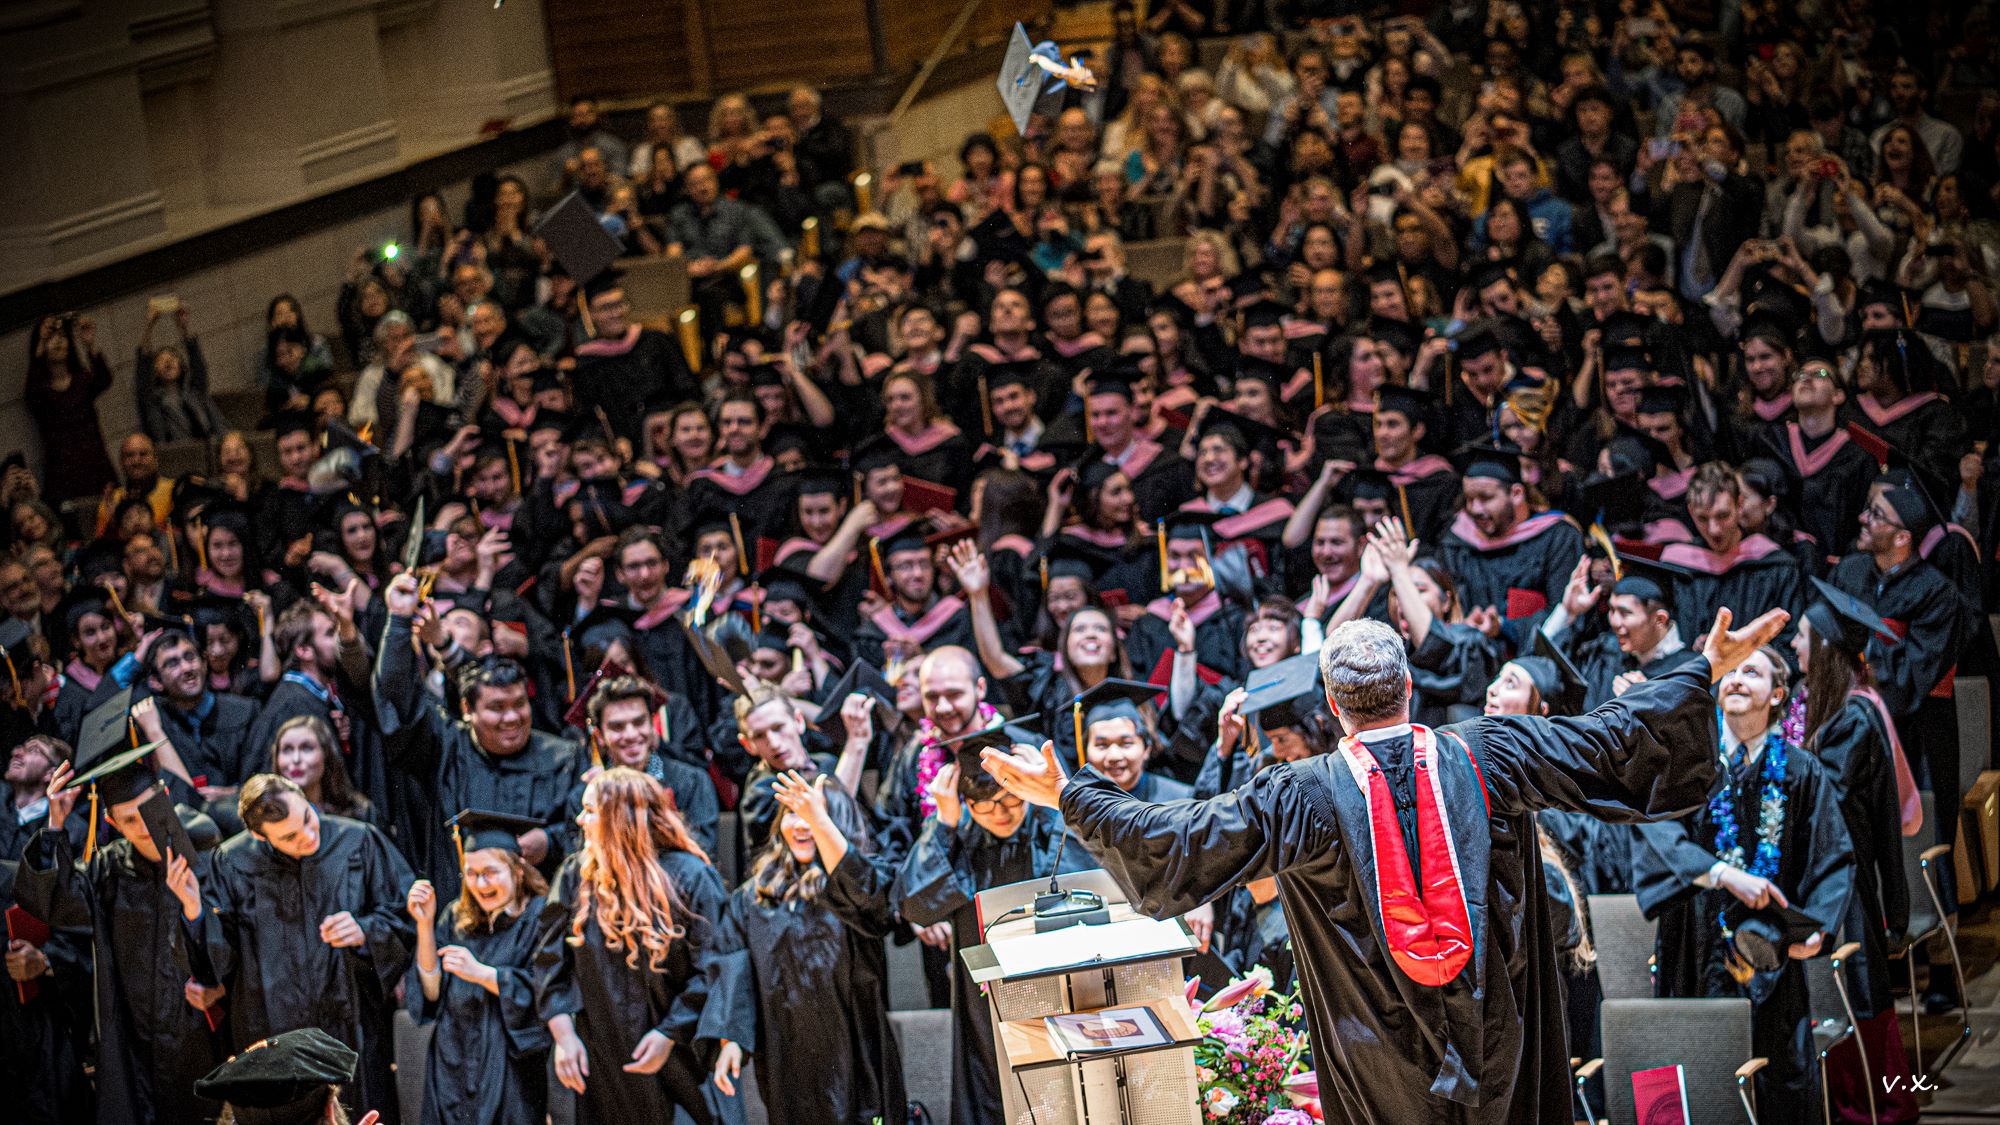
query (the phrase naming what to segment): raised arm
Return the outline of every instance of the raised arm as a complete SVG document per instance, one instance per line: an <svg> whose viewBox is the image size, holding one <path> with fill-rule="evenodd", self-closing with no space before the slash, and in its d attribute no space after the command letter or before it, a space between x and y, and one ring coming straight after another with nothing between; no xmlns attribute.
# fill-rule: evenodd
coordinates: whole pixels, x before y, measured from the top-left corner
<svg viewBox="0 0 2000 1125"><path fill-rule="evenodd" d="M949 561L968 603L980 658L989 675L999 680L1009 679L1025 671L1025 665L1010 652L1002 638L992 606L989 586L990 574L986 560L973 543L963 540L950 548Z"/></svg>
<svg viewBox="0 0 2000 1125"><path fill-rule="evenodd" d="M1051 743L1045 742L1039 751L1023 746L1007 752L989 748L982 757L987 770L1009 791L1032 803L1060 808L1069 829L1083 842L1143 913L1158 919L1186 913L1245 882L1273 875L1309 858L1322 856L1338 842L1337 828L1307 807L1303 781L1289 764L1266 770L1246 786L1205 801L1182 801L1162 806L1138 800L1088 768L1066 778Z"/></svg>

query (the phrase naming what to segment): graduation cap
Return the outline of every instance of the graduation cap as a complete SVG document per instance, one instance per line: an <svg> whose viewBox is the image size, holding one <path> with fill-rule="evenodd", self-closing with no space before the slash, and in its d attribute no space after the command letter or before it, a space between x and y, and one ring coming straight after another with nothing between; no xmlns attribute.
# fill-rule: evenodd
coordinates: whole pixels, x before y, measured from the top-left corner
<svg viewBox="0 0 2000 1125"><path fill-rule="evenodd" d="M92 803L117 804L140 797L155 778L154 770L143 761L161 744L157 743L136 744L136 735L130 724L132 689L126 688L109 697L105 702L86 714L80 727L76 749L75 773L65 790L93 786Z"/></svg>
<svg viewBox="0 0 2000 1125"><path fill-rule="evenodd" d="M1567 655L1537 628L1534 632L1534 656L1517 658L1515 662L1528 672L1549 712L1554 715L1579 715L1585 711L1586 684L1582 675ZM1534 665L1546 665L1546 668L1530 667Z"/></svg>
<svg viewBox="0 0 2000 1125"><path fill-rule="evenodd" d="M1796 322L1772 309L1767 308L1746 316L1738 337L1739 348L1753 339L1759 339L1790 352L1796 350L1799 328Z"/></svg>
<svg viewBox="0 0 2000 1125"><path fill-rule="evenodd" d="M1401 414L1413 424L1425 423L1430 417L1432 401L1427 392L1414 388L1390 384L1378 388L1376 395L1375 414L1390 413Z"/></svg>
<svg viewBox="0 0 2000 1125"><path fill-rule="evenodd" d="M197 1096L225 1103L238 1111L238 1121L254 1121L271 1125L304 1125L324 1119L330 1086L346 1086L354 1080L358 1054L320 1028L310 1027L278 1034L254 1044L222 1064L194 1083Z"/></svg>
<svg viewBox="0 0 2000 1125"><path fill-rule="evenodd" d="M579 189L566 196L547 212L535 226L534 235L545 243L554 257L585 292L595 295L592 286L605 284L599 279L623 251L623 243L605 228Z"/></svg>
<svg viewBox="0 0 2000 1125"><path fill-rule="evenodd" d="M1258 297L1254 302L1244 307L1241 312L1243 329L1247 331L1254 328L1281 326L1289 313L1288 309L1283 305L1262 295L1260 289Z"/></svg>
<svg viewBox="0 0 2000 1125"><path fill-rule="evenodd" d="M1935 392L1940 384L1940 364L1918 332L1912 328L1873 329L1863 334L1863 348L1883 373L1892 377L1899 386L1912 393Z"/></svg>
<svg viewBox="0 0 2000 1125"><path fill-rule="evenodd" d="M493 848L517 855L521 853L517 837L546 825L544 821L495 811L466 809L449 818L445 824L451 830L461 863L466 852Z"/></svg>
<svg viewBox="0 0 2000 1125"><path fill-rule="evenodd" d="M1656 369L1650 351L1641 343L1606 343L1604 347L1603 370L1607 373L1615 371L1638 371L1650 373Z"/></svg>
<svg viewBox="0 0 2000 1125"><path fill-rule="evenodd" d="M158 631L165 633L180 632L199 643L199 638L196 633L194 620L192 614L176 614L147 611L141 611L143 630L147 632Z"/></svg>
<svg viewBox="0 0 2000 1125"><path fill-rule="evenodd" d="M1114 555L1103 548L1069 536L1061 536L1044 549L1038 562L1042 591L1046 593L1050 581L1056 578L1073 578L1093 588L1118 561Z"/></svg>
<svg viewBox="0 0 2000 1125"><path fill-rule="evenodd" d="M84 618L94 615L106 617L122 630L124 623L111 607L107 593L102 587L80 584L64 595L52 619L61 621L66 635L74 636ZM11 631L0 624L0 644L11 650L12 646L6 644L6 635ZM8 651L5 658L11 661L14 657L13 651ZM22 625L17 620L9 624Z"/></svg>
<svg viewBox="0 0 2000 1125"><path fill-rule="evenodd" d="M1278 398L1286 384L1293 375L1293 371L1280 364L1253 355L1238 354L1234 379L1238 381L1253 380L1265 384L1269 389L1274 400Z"/></svg>
<svg viewBox="0 0 2000 1125"><path fill-rule="evenodd" d="M167 874L166 855L170 853L186 859L191 863L198 849L197 842L192 838L186 825L180 818L164 782L152 781L138 809L140 816L155 847L161 853L160 876L164 883Z"/></svg>
<svg viewBox="0 0 2000 1125"><path fill-rule="evenodd" d="M4 661L9 682L9 701L19 696L21 679L32 672L36 657L32 646L32 632L26 623L11 617L0 621L0 661Z"/></svg>
<svg viewBox="0 0 2000 1125"><path fill-rule="evenodd" d="M1204 414L1197 430L1198 438L1204 438L1213 433L1226 433L1233 431L1242 441L1244 450L1263 450L1269 455L1277 453L1280 441L1295 440L1294 435L1287 431L1255 420L1241 414L1219 407L1210 407Z"/></svg>
<svg viewBox="0 0 2000 1125"><path fill-rule="evenodd" d="M870 699L875 725L878 730L893 732L900 727L904 717L897 706L897 691L874 665L857 659L842 675L828 694L828 702L822 706L812 720L815 725L826 728L840 721L842 708L849 696L858 692L867 695Z"/></svg>
<svg viewBox="0 0 2000 1125"><path fill-rule="evenodd" d="M1681 581L1691 576L1692 572L1678 565L1639 556L1628 551L1615 557L1620 575L1612 585L1610 593L1616 596L1629 596L1662 604L1672 613L1674 604L1674 594Z"/></svg>
<svg viewBox="0 0 2000 1125"><path fill-rule="evenodd" d="M1172 318L1184 329L1192 327L1198 319L1198 313L1192 306L1172 292L1158 294L1147 308L1148 317L1164 314Z"/></svg>
<svg viewBox="0 0 2000 1125"><path fill-rule="evenodd" d="M1143 371L1135 365L1123 362L1116 362L1106 368L1093 368L1087 387L1089 395L1115 395L1130 401L1136 396L1132 384L1143 382L1147 377Z"/></svg>
<svg viewBox="0 0 2000 1125"><path fill-rule="evenodd" d="M203 479L189 476L179 479L173 484L170 517L172 522L184 526L195 519L210 506L229 497L224 489L209 484Z"/></svg>
<svg viewBox="0 0 2000 1125"><path fill-rule="evenodd" d="M531 435L543 431L555 431L563 442L568 442L572 431L577 422L576 416L564 411L538 409L535 416L526 427L526 432Z"/></svg>
<svg viewBox="0 0 2000 1125"><path fill-rule="evenodd" d="M825 584L802 569L787 563L775 564L759 572L755 578L755 584L764 590L764 605L769 606L772 602L789 601L808 609L818 609L826 595Z"/></svg>
<svg viewBox="0 0 2000 1125"><path fill-rule="evenodd" d="M318 417L311 412L304 410L289 410L275 413L270 418L270 428L275 439L296 432L305 432L316 436L318 431Z"/></svg>
<svg viewBox="0 0 2000 1125"><path fill-rule="evenodd" d="M1628 310L1620 310L1603 319L1598 325L1603 345L1608 348L1615 344L1643 344L1660 322L1652 316Z"/></svg>
<svg viewBox="0 0 2000 1125"><path fill-rule="evenodd" d="M1211 539L1211 532L1214 525L1226 517L1212 511L1179 509L1162 519L1165 539L1180 540L1198 539L1207 544Z"/></svg>
<svg viewBox="0 0 2000 1125"><path fill-rule="evenodd" d="M852 471L864 475L874 470L891 466L901 466L903 459L901 447L885 432L876 434L853 447L850 452L849 463Z"/></svg>
<svg viewBox="0 0 2000 1125"><path fill-rule="evenodd" d="M402 562L405 573L413 572L421 565L424 551L424 540L428 529L426 507L426 498L420 495L406 528Z"/></svg>
<svg viewBox="0 0 2000 1125"><path fill-rule="evenodd" d="M996 207L983 219L968 230L967 235L973 243L976 261L1016 261L1028 258L1033 249L1032 241L1017 229L1005 209ZM831 289L837 294L840 287L822 285L821 289Z"/></svg>
<svg viewBox="0 0 2000 1125"><path fill-rule="evenodd" d="M1637 414L1671 414L1683 416L1689 396L1688 387L1679 383L1655 383L1645 387L1642 391L1637 408Z"/></svg>
<svg viewBox="0 0 2000 1125"><path fill-rule="evenodd" d="M984 750L991 748L1005 751L1016 745L1039 747L1044 740L1042 735L1027 725L1042 718L1040 713L1030 713L1001 724L980 730L940 743L939 747L950 752L959 768L961 792L970 780L975 792L983 790L989 792L998 787L984 771L981 756Z"/></svg>
<svg viewBox="0 0 2000 1125"><path fill-rule="evenodd" d="M1890 625L1866 603L1818 577L1810 577L1817 596L1805 612L1815 634L1834 647L1857 657L1864 654L1871 636L1878 636L1891 645L1899 643L1899 638Z"/></svg>
<svg viewBox="0 0 2000 1125"><path fill-rule="evenodd" d="M727 643L744 629L740 616L732 613L724 613L698 627L683 615L681 622L698 659L704 669L731 693L742 694L746 687L736 668L736 657L728 650Z"/></svg>
<svg viewBox="0 0 2000 1125"><path fill-rule="evenodd" d="M636 515L624 501L622 484L614 478L583 481L564 506L565 512L573 505L580 505L580 520L593 535L616 536L638 522Z"/></svg>
<svg viewBox="0 0 2000 1125"><path fill-rule="evenodd" d="M1413 356L1421 346L1423 334L1419 327L1403 320L1387 317L1373 317L1368 323L1365 335L1379 344L1386 344L1406 356Z"/></svg>
<svg viewBox="0 0 2000 1125"><path fill-rule="evenodd" d="M1033 62L1034 46L1022 25L1017 21L1012 32L996 83L1001 99L1019 134L1026 136L1037 103L1042 95L1046 73Z"/></svg>
<svg viewBox="0 0 2000 1125"><path fill-rule="evenodd" d="M1889 280L1875 279L1861 284L1854 309L1858 313L1871 306L1882 305L1894 310L1897 315L1907 320L1909 309L1908 292Z"/></svg>
<svg viewBox="0 0 2000 1125"><path fill-rule="evenodd" d="M1775 899L1762 908L1754 908L1731 895L1727 897L1723 910L1723 924L1733 930L1732 943L1736 953L1751 969L1761 973L1775 972L1787 962L1789 945L1803 942L1824 929L1820 922L1791 905L1781 905Z"/></svg>
<svg viewBox="0 0 2000 1125"><path fill-rule="evenodd" d="M1455 351L1460 362L1497 352L1504 352L1506 345L1498 329L1498 322L1491 318L1482 318L1467 325L1456 338Z"/></svg>
<svg viewBox="0 0 2000 1125"><path fill-rule="evenodd" d="M1245 699L1239 711L1247 718L1253 718L1264 731L1301 727L1310 714L1325 707L1317 652L1290 657L1264 668L1251 671L1245 682Z"/></svg>
<svg viewBox="0 0 2000 1125"><path fill-rule="evenodd" d="M1465 479L1482 478L1496 480L1509 485L1522 483L1520 467L1521 450L1510 445L1483 443L1473 443L1460 448L1459 454L1462 462L1460 473Z"/></svg>
<svg viewBox="0 0 2000 1125"><path fill-rule="evenodd" d="M1070 709L1080 759L1087 729L1091 724L1123 718L1130 719L1143 735L1147 728L1142 707L1156 699L1163 691L1157 684L1114 678L1107 678L1075 698Z"/></svg>
<svg viewBox="0 0 2000 1125"><path fill-rule="evenodd" d="M1605 446L1613 471L1618 474L1637 474L1642 480L1650 480L1661 469L1673 465L1671 452L1665 444L1652 436L1634 428L1621 426Z"/></svg>
<svg viewBox="0 0 2000 1125"><path fill-rule="evenodd" d="M1920 543L1931 530L1949 523L1937 498L1949 494L1949 486L1937 480L1929 469L1901 458L1899 449L1890 446L1890 465L1878 479L1886 485L1883 496L1916 541Z"/></svg>

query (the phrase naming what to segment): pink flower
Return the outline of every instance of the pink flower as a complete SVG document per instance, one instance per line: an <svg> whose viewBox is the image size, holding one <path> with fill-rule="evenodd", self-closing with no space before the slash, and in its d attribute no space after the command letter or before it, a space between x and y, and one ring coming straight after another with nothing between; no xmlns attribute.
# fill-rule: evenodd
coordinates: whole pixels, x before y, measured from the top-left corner
<svg viewBox="0 0 2000 1125"><path fill-rule="evenodd" d="M1300 1109L1283 1109L1274 1112L1265 1117L1263 1125L1312 1125L1313 1121L1311 1115Z"/></svg>

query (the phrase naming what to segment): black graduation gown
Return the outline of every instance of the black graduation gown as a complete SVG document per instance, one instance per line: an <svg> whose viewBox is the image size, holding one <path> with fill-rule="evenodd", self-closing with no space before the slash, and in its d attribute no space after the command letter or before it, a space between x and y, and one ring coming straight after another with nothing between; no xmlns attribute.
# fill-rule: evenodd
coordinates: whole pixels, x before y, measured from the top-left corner
<svg viewBox="0 0 2000 1125"><path fill-rule="evenodd" d="M28 1125L88 1125L97 1120L93 1092L84 1063L90 1047L92 981L89 930L53 929L50 937L39 946L51 969L34 982L34 996L23 999L20 986L10 978L0 982L0 1089L6 1090L11 1120ZM12 904L17 862L0 859L0 904Z"/></svg>
<svg viewBox="0 0 2000 1125"><path fill-rule="evenodd" d="M1547 809L1537 814L1537 822L1564 856L1583 895L1631 893L1633 830L1630 825L1609 823L1587 815L1556 809Z"/></svg>
<svg viewBox="0 0 2000 1125"><path fill-rule="evenodd" d="M1740 986L1724 966L1728 950L1719 928L1718 912L1734 898L1727 890L1701 890L1693 880L1707 874L1716 860L1714 824L1705 804L1683 819L1641 825L1635 859L1635 892L1646 917L1658 920L1656 988L1666 997L1748 997L1752 1002L1753 1052L1771 1061L1759 1082L1759 1122L1804 1125L1815 1097L1807 985L1803 966L1789 959L1777 971L1757 974ZM1853 888L1854 855L1830 777L1817 759L1793 746L1787 756L1784 785L1786 807L1776 882L1793 907L1821 922L1825 942L1831 942ZM1761 764L1716 778L1716 787L1733 784L1741 845L1747 859L1757 851Z"/></svg>
<svg viewBox="0 0 2000 1125"><path fill-rule="evenodd" d="M1568 1122L1572 1112L1561 986L1532 815L1551 806L1619 820L1677 814L1702 801L1713 774L1715 728L1706 662L1697 662L1576 720L1492 716L1447 728L1468 742L1477 770L1444 739L1438 757L1453 841L1473 922L1474 957L1457 978L1438 989L1416 985L1385 956L1366 803L1336 754L1265 769L1247 786L1205 802L1158 807L1135 801L1090 770L1075 775L1063 791L1063 813L1141 911L1157 919L1177 915L1247 881L1276 874L1291 928L1309 1026L1316 1042L1342 1046L1315 1054L1323 1107L1329 1122Z"/></svg>
<svg viewBox="0 0 2000 1125"><path fill-rule="evenodd" d="M707 1004L728 1017L728 1037L756 1056L758 1089L770 1120L801 1125L868 1125L873 1121L902 1121L907 1111L899 1056L888 1015L883 938L898 926L888 898L894 871L880 868L857 850L849 849L813 903L762 903L748 882L733 893L717 931L717 977Z"/></svg>
<svg viewBox="0 0 2000 1125"><path fill-rule="evenodd" d="M942 603L934 602L923 614L911 615L892 605L886 612L894 617L899 627L896 632L919 645L925 653L949 645L975 650L976 644L969 611L961 603L948 612L939 613ZM891 631L875 618L863 618L852 639L855 658L880 668L887 667L890 662L883 652Z"/></svg>
<svg viewBox="0 0 2000 1125"><path fill-rule="evenodd" d="M1484 544L1469 520L1461 513L1438 546L1441 558L1457 582L1460 604L1468 610L1491 605L1507 616L1527 616L1559 603L1569 574L1583 550L1583 535L1572 521L1550 512L1529 518L1537 521L1535 532L1517 543ZM1527 609L1525 613L1509 614L1509 591L1515 591L1516 608Z"/></svg>
<svg viewBox="0 0 2000 1125"><path fill-rule="evenodd" d="M1853 547L1859 527L1859 517L1868 500L1869 489L1879 472L1877 461L1852 441L1844 428L1836 428L1818 442L1804 434L1796 422L1764 430L1764 451L1775 457L1792 479L1799 526L1816 541L1818 553L1825 558L1837 558Z"/></svg>
<svg viewBox="0 0 2000 1125"><path fill-rule="evenodd" d="M715 950L713 930L726 908L726 892L713 868L691 853L665 850L657 856L680 898L674 921L686 932L670 944L661 971L649 971L643 950L636 968L626 965L627 950L609 950L593 913L587 917L581 946L569 943L576 900L579 857L571 856L558 873L545 906L537 965L537 1004L541 1020L570 1014L591 1064L585 1092L576 1102L578 1125L673 1122L677 1104L701 1125L713 1120L711 1084L692 1048L699 1038L722 1038L705 1032L704 1013ZM628 1073L621 1069L641 1039L657 1029L674 1043L665 1067L653 1076Z"/></svg>
<svg viewBox="0 0 2000 1125"><path fill-rule="evenodd" d="M1498 642L1470 626L1434 620L1423 644L1409 653L1409 669L1413 685L1412 714L1416 721L1429 725L1441 725L1449 721L1447 709L1456 706L1481 707L1486 689L1504 661Z"/></svg>
<svg viewBox="0 0 2000 1125"><path fill-rule="evenodd" d="M1296 980L1296 961L1281 897L1259 904L1248 887L1239 887L1217 903L1211 947L1231 977L1241 976L1260 964L1271 971L1275 989L1289 993Z"/></svg>
<svg viewBox="0 0 2000 1125"><path fill-rule="evenodd" d="M654 329L642 329L629 349L615 354L591 354L599 340L579 349L571 381L579 413L590 415L601 409L616 435L628 439L636 449L642 446L645 402L656 397L668 401L695 401L701 397L699 382L690 370L676 339Z"/></svg>
<svg viewBox="0 0 2000 1125"><path fill-rule="evenodd" d="M260 710L255 700L224 692L210 692L205 698L206 711L187 712L159 697L157 708L164 732L197 784L236 786L253 774L268 770L269 746L262 747L262 757L249 743L249 734ZM225 830L234 825L233 808L223 822Z"/></svg>
<svg viewBox="0 0 2000 1125"><path fill-rule="evenodd" d="M1909 410L1907 399L1899 401L1889 412L1899 409L1908 411L1886 422L1877 422L1858 395L1851 399L1845 409L1843 418L1882 438L1943 480L1956 482L1958 460L1972 448L1963 415L1948 399L1933 395L1922 399L1922 403Z"/></svg>
<svg viewBox="0 0 2000 1125"><path fill-rule="evenodd" d="M1243 680L1250 670L1242 646L1246 613L1234 603L1219 599L1215 609L1203 616L1198 616L1213 593L1196 605L1196 657L1198 665L1229 679ZM1133 624L1123 642L1134 677L1163 684L1171 671L1170 655L1175 645L1168 627L1171 599L1161 597L1148 605L1148 613Z"/></svg>
<svg viewBox="0 0 2000 1125"><path fill-rule="evenodd" d="M226 1045L184 998L185 973L173 952L185 942L179 902L167 888L160 866L141 857L124 838L115 836L83 865L68 833L44 830L31 839L14 888L24 909L56 928L88 932L92 940L98 1047L95 1074L99 1122L103 1125L166 1125L213 1120L221 1105L193 1095L193 1084L224 1059ZM181 809L183 822L213 838L214 826L192 810ZM190 859L199 878L208 879L211 855L203 851ZM230 1005L226 999L214 1012L219 1020Z"/></svg>
<svg viewBox="0 0 2000 1125"><path fill-rule="evenodd" d="M348 715L350 738L341 748L344 767L354 788L369 799L376 822L390 832L393 839L407 848L411 826L399 818L400 809L388 766L373 696L373 684L367 672L371 662L364 642L357 642L355 676L344 668L335 676L335 692L324 699L309 686L286 679L276 684L245 739L244 754L252 773L268 771L278 729L293 718L307 716L320 719L339 734L331 718L337 707Z"/></svg>
<svg viewBox="0 0 2000 1125"><path fill-rule="evenodd" d="M1572 622L1557 640L1583 677L1585 689L1585 707L1594 707L1614 697L1614 683L1619 676L1635 670L1651 680L1699 656L1695 649L1684 646L1670 654L1644 662L1620 649L1617 638L1600 615L1593 614L1583 622Z"/></svg>
<svg viewBox="0 0 2000 1125"><path fill-rule="evenodd" d="M205 955L215 977L227 985L230 1027L236 1051L283 1031L312 1026L325 1030L361 1055L356 1082L344 1089L344 1101L355 1115L379 1109L385 1122L399 1119L393 1072L393 991L412 961L414 933L403 904L414 877L402 857L379 829L337 816L320 815L320 850L301 861L282 854L251 833L240 834L219 847L203 891L207 906L199 920L185 924L193 941L176 955L189 961L184 970L210 983L198 960ZM319 939L319 926L324 917L350 911L366 935L362 946L338 950Z"/></svg>
<svg viewBox="0 0 2000 1125"><path fill-rule="evenodd" d="M531 897L516 917L502 916L492 929L462 930L455 917L455 900L441 901L435 928L437 948L458 944L498 973L498 995L444 971L437 1001L426 1000L414 964L404 986L413 1013L420 1021L435 1023L426 1060L422 1125L543 1125L548 1109L547 1060L550 1036L535 1004L533 966L539 945L543 898Z"/></svg>
<svg viewBox="0 0 2000 1125"><path fill-rule="evenodd" d="M973 822L968 814L958 827L946 827L934 816L927 819L896 879L892 895L902 919L921 927L949 920L953 931L952 965L953 1054L951 1125L1000 1125L1002 1097L987 999L959 962L960 951L982 943L975 900L978 891L1050 875L1065 822L1054 810L1031 806L1027 817L1012 836L999 840ZM1090 860L1065 850L1063 871L1089 869Z"/></svg>
<svg viewBox="0 0 2000 1125"><path fill-rule="evenodd" d="M468 724L450 717L437 701L421 699L421 680L409 639L410 619L392 616L385 638L376 678L376 693L391 765L409 779L411 843L417 866L435 885L442 902L456 900L461 885L458 864L445 819L464 809L482 809L541 820L549 839L548 854L540 867L551 873L573 846L577 827L569 817L569 799L587 759L573 743L532 730L524 748L504 758L480 749Z"/></svg>
<svg viewBox="0 0 2000 1125"><path fill-rule="evenodd" d="M1984 627L1968 597L1976 591L1959 589L1929 561L1913 558L1887 575L1879 571L1870 555L1858 552L1841 560L1828 581L1867 603L1901 635L1901 643L1893 644L1871 636L1866 654L1878 690L1892 716L1916 777L1935 793L1937 809L1958 809L1962 800L1955 712L1951 700L1932 695L1952 672L1975 629ZM1947 719L1943 726L1924 721L1928 716Z"/></svg>
<svg viewBox="0 0 2000 1125"><path fill-rule="evenodd" d="M1132 483L1140 518L1149 524L1170 514L1195 493L1196 486L1191 465L1175 452L1148 439L1135 438L1135 443L1144 442L1136 451L1128 450L1125 471Z"/></svg>
<svg viewBox="0 0 2000 1125"><path fill-rule="evenodd" d="M1688 574L1676 576L1673 593L1675 618L1698 637L1706 633L1720 608L1729 607L1736 622L1745 623L1771 609L1784 608L1792 614L1775 643L1786 646L1807 603L1805 579L1794 556L1760 534L1746 537L1732 557L1724 558L1695 543L1672 543L1662 552L1662 561L1686 567Z"/></svg>
<svg viewBox="0 0 2000 1125"><path fill-rule="evenodd" d="M1900 807L1887 732L1875 707L1862 697L1851 697L1814 737L1811 745L1830 777L1856 858L1854 886L1841 926L1841 941L1861 941L1862 956L1844 961L1850 997L1859 1018L1866 1019L1893 1009L1892 978L1888 957L1890 935L1902 935L1908 924L1909 888L1904 870Z"/></svg>

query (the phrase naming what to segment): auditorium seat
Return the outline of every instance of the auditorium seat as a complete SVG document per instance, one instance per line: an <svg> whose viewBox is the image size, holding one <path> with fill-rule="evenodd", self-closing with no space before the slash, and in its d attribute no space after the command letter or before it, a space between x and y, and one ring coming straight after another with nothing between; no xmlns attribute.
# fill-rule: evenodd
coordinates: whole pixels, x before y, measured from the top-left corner
<svg viewBox="0 0 2000 1125"><path fill-rule="evenodd" d="M1588 895L1587 902L1598 974L1605 1000L1651 998L1654 994L1655 923L1645 918L1634 895Z"/></svg>
<svg viewBox="0 0 2000 1125"><path fill-rule="evenodd" d="M1754 1075L1767 1061L1752 1055L1750 1002L1744 998L1607 1000L1601 1010L1605 1054L1577 1070L1579 1081L1601 1071L1607 1105L1591 1108L1614 1125L1635 1125L1639 1119L1630 1075L1637 1071L1677 1065L1683 1067L1690 1122L1737 1122L1747 1112L1754 1124Z"/></svg>
<svg viewBox="0 0 2000 1125"><path fill-rule="evenodd" d="M1829 1097L1827 1059L1828 1053L1841 1043L1851 1041L1861 1063L1872 1112L1874 1083L1873 1074L1878 1068L1867 1056L1865 1043L1861 1040L1842 971L1843 964L1860 951L1859 942L1848 942L1828 955L1806 959L1804 963L1813 1046L1819 1062L1821 1103L1824 1118L1830 1125L1831 1101Z"/></svg>
<svg viewBox="0 0 2000 1125"><path fill-rule="evenodd" d="M896 1035L904 1073L907 1098L923 1103L934 1121L945 1121L950 1115L952 1060L952 1015L948 1009L927 1009L911 1011L891 1011L890 1020Z"/></svg>

